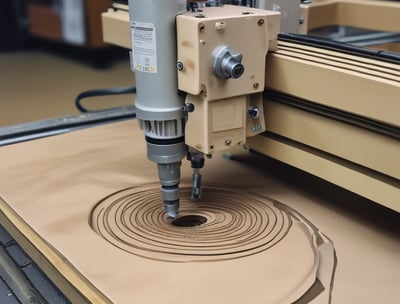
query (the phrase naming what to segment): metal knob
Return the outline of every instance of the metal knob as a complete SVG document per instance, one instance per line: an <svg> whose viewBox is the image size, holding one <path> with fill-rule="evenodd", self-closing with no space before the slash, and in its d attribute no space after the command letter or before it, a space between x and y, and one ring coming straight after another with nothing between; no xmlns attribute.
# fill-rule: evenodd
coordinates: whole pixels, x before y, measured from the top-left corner
<svg viewBox="0 0 400 304"><path fill-rule="evenodd" d="M242 58L242 54L233 50L228 46L219 46L214 49L213 54L214 61L213 62L213 71L216 76L222 79L226 79L233 78L235 79L240 77L244 72L244 67L242 63L241 64Z"/></svg>

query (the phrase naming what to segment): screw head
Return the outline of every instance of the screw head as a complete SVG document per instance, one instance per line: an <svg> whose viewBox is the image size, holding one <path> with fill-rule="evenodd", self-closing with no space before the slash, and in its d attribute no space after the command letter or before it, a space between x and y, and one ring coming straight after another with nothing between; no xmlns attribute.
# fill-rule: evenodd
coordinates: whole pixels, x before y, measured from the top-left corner
<svg viewBox="0 0 400 304"><path fill-rule="evenodd" d="M260 112L257 106L255 105L251 105L248 110L248 114L250 118L255 119L259 118Z"/></svg>
<svg viewBox="0 0 400 304"><path fill-rule="evenodd" d="M199 26L199 31L200 33L204 33L205 31L205 25L202 23L200 23Z"/></svg>
<svg viewBox="0 0 400 304"><path fill-rule="evenodd" d="M192 112L196 109L195 108L194 104L190 103L186 103L185 105L187 113L188 112Z"/></svg>
<svg viewBox="0 0 400 304"><path fill-rule="evenodd" d="M261 26L264 25L265 21L263 19L259 19L257 23L259 25L257 26Z"/></svg>
<svg viewBox="0 0 400 304"><path fill-rule="evenodd" d="M178 71L182 71L184 68L184 66L182 62L180 61L178 61L176 65Z"/></svg>

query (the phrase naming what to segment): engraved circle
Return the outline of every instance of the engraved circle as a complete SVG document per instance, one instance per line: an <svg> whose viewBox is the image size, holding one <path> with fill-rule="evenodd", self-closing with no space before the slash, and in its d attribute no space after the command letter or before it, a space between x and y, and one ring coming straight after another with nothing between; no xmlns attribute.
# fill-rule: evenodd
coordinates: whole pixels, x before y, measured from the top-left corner
<svg viewBox="0 0 400 304"><path fill-rule="evenodd" d="M92 210L89 221L93 230L114 246L136 255L151 259L176 262L213 261L232 259L248 256L269 249L283 239L290 229L291 223L291 217L282 206L269 199L252 194L219 185L205 185L201 200L194 202L189 200L191 188L187 186L181 187L180 217L203 219L198 225L174 225L169 222L167 216L163 210L162 199L158 183L124 189L110 195L99 202Z"/></svg>

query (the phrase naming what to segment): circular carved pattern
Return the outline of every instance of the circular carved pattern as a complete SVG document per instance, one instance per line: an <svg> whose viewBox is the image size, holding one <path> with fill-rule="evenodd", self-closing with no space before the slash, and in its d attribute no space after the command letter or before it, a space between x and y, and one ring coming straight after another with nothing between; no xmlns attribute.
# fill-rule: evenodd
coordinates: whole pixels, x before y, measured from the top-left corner
<svg viewBox="0 0 400 304"><path fill-rule="evenodd" d="M238 258L258 253L272 247L284 238L291 226L290 216L280 204L275 204L272 200L249 193L218 185L204 185L202 200L194 202L189 200L191 188L184 185L181 189L181 206L179 216L173 223L169 222L167 216L163 210L162 199L158 183L136 187L128 188L112 194L101 201L93 208L90 217L90 226L101 236L116 247L136 255L157 260L178 262L201 261L214 261Z"/></svg>

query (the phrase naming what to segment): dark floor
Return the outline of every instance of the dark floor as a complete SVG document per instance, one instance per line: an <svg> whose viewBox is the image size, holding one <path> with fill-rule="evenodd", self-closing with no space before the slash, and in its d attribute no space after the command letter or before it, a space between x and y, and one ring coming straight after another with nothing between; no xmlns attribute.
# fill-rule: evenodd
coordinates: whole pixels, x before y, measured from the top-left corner
<svg viewBox="0 0 400 304"><path fill-rule="evenodd" d="M32 45L21 49L0 52L0 127L4 126L80 113L73 104L78 94L86 90L116 87L134 86L134 76L130 69L128 52L121 49L116 51L115 49L99 51L82 50L65 46L37 41ZM98 109L119 106L133 103L134 99L133 95L119 95L121 96L104 97L86 100L85 105L91 109Z"/></svg>

